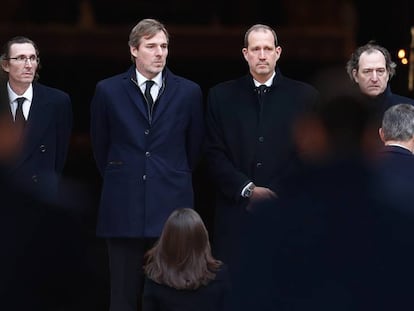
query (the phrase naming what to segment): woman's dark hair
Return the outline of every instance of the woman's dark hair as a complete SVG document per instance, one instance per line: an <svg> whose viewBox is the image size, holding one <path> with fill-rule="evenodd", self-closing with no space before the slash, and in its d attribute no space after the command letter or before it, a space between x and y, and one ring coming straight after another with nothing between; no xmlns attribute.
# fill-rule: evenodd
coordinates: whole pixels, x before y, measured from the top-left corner
<svg viewBox="0 0 414 311"><path fill-rule="evenodd" d="M188 208L181 208L172 212L165 224L161 235L154 247L146 253L146 263L143 268L147 277L160 284L163 284L178 289L196 289L203 285L207 285L211 280L215 279L216 273L222 264L222 262L213 258L212 254L207 230L200 216L195 210Z"/></svg>

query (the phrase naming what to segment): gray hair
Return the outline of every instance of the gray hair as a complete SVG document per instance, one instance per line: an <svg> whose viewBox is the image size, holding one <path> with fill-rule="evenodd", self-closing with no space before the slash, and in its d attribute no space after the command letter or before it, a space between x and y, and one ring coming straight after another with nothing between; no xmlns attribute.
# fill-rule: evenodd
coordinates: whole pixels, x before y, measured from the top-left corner
<svg viewBox="0 0 414 311"><path fill-rule="evenodd" d="M382 129L385 141L389 141L391 140L398 141L408 141L414 137L414 106L410 104L399 104L389 107L384 114L382 122Z"/></svg>

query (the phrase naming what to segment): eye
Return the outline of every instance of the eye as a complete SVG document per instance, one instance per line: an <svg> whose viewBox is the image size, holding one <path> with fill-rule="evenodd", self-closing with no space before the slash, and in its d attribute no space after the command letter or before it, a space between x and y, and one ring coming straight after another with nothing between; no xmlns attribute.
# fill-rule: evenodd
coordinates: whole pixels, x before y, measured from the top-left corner
<svg viewBox="0 0 414 311"><path fill-rule="evenodd" d="M17 57L17 60L21 62L25 62L26 60L26 56L22 55L21 55Z"/></svg>

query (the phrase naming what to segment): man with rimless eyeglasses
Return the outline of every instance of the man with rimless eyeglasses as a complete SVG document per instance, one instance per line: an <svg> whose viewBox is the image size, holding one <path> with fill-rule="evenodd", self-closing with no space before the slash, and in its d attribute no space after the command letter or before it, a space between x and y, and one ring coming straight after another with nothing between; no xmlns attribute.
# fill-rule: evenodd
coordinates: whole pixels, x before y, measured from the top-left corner
<svg viewBox="0 0 414 311"><path fill-rule="evenodd" d="M3 116L8 114L14 129L14 139L18 140L18 151L8 160L6 166L11 179L22 191L30 193L39 199L50 202L57 200L59 182L59 178L63 169L67 155L72 127L72 113L71 100L68 94L60 90L46 86L37 82L40 65L39 52L35 43L27 37L18 36L11 39L4 46L0 61L5 77L2 81L0 88L0 110Z"/></svg>

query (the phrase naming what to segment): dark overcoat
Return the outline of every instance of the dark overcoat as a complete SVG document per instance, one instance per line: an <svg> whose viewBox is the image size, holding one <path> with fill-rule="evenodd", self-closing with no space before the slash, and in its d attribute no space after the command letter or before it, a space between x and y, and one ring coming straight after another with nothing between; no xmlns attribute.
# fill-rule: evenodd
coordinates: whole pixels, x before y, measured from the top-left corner
<svg viewBox="0 0 414 311"><path fill-rule="evenodd" d="M57 198L60 179L65 163L70 143L73 118L71 101L68 94L60 90L35 82L33 85L33 97L20 149L14 161L10 164L9 169L12 178L18 185L22 191L27 191L41 200L51 201L55 201ZM8 101L3 108L8 107L8 109L2 109L2 113L9 113L12 121L12 116ZM7 93L7 89L4 84L3 91Z"/></svg>
<svg viewBox="0 0 414 311"><path fill-rule="evenodd" d="M192 173L197 164L200 155L204 132L203 106L201 88L196 83L175 75L166 68L162 77L164 85L156 101L152 120L149 119L143 94L137 84L135 67L131 67L127 72L99 81L91 105L91 136L94 155L99 170L103 178L101 198L97 226L97 235L103 237L158 237L167 218L174 209L182 207L193 207Z"/></svg>
<svg viewBox="0 0 414 311"><path fill-rule="evenodd" d="M215 213L214 242L217 256L225 262L228 258L227 254L232 252L231 248L241 241L234 241L234 233L239 231L242 219L246 214L247 199L241 198L241 192L243 188L249 181L253 181L257 186L268 187L280 196L283 192L283 180L297 171L299 163L293 138L293 130L296 118L305 112L313 109L319 100L319 94L316 89L307 84L284 77L278 69L271 87L266 90L263 96L259 96L250 74L237 79L218 84L210 89L208 96L206 119L207 132L206 147L206 161L211 180L217 190L217 200Z"/></svg>

